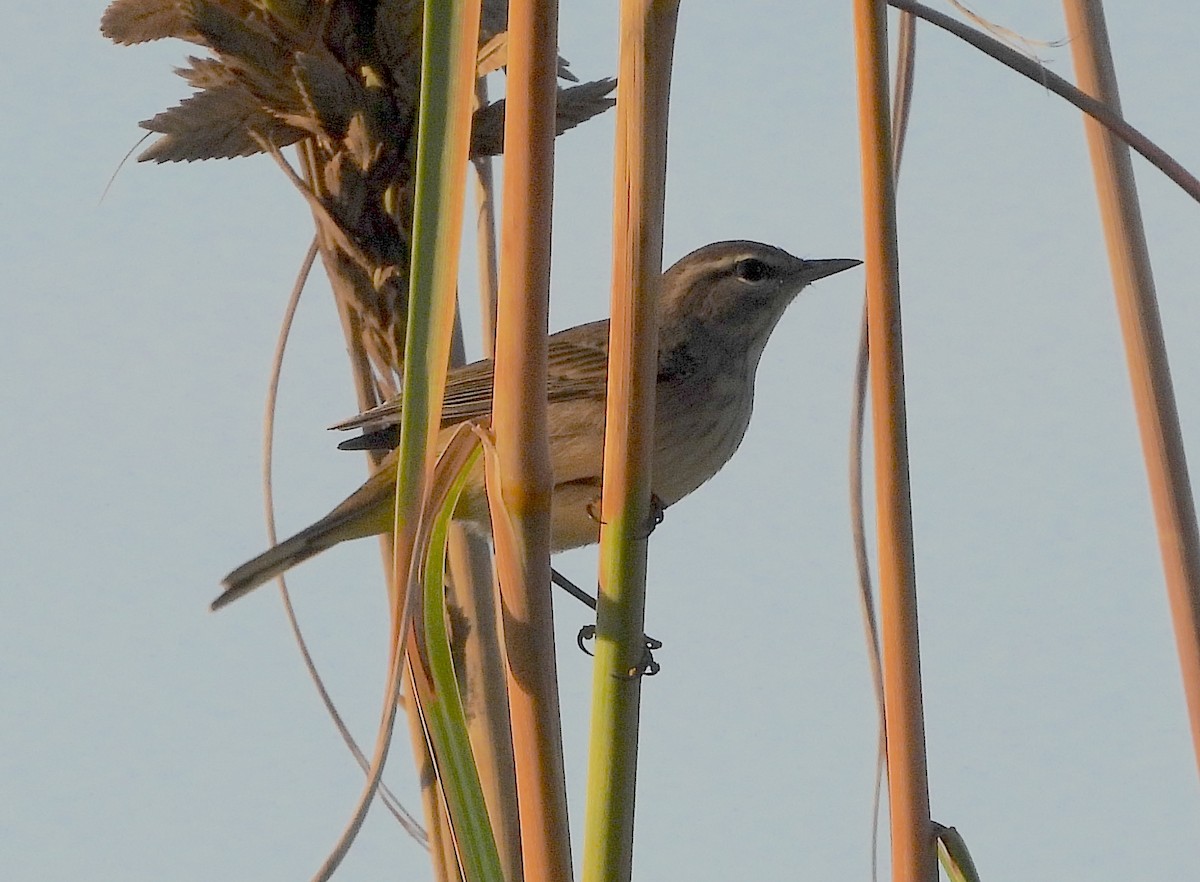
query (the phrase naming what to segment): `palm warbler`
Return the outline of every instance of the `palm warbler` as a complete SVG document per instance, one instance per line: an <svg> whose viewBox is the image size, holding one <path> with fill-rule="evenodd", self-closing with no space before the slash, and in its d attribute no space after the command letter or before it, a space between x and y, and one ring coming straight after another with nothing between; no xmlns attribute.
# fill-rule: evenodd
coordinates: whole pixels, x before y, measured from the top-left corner
<svg viewBox="0 0 1200 882"><path fill-rule="evenodd" d="M662 276L659 299L659 346L652 483L654 492L662 506L674 504L716 474L738 448L751 418L756 370L766 342L787 306L807 284L861 263L850 259L802 260L772 246L748 241L727 241L704 246L681 259ZM599 526L594 514L600 493L605 419L609 323L605 320L569 328L548 338L548 375L549 439L553 479L551 542L555 552L598 542ZM224 591L211 606L218 609L301 562L343 541L381 533L393 528L396 455L392 453L370 479L322 519L234 570L223 581ZM449 371L442 415L443 428L491 414L494 363L484 360ZM401 405L397 398L334 427L340 429L365 428L365 434L341 446L353 448L393 445ZM455 517L488 530L489 522L481 468L470 479Z"/></svg>

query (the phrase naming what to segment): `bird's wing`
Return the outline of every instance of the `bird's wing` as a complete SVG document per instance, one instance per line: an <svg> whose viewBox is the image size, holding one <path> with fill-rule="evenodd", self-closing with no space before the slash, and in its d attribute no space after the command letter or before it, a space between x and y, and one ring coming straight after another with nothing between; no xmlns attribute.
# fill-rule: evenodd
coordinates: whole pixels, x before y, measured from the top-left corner
<svg viewBox="0 0 1200 882"><path fill-rule="evenodd" d="M604 320L576 327L552 335L548 342L548 402L574 399L604 396L607 365L608 335L608 321ZM470 419L486 417L491 414L494 365L489 358L453 370L448 374L442 413L442 426L451 425ZM398 396L331 427L340 430L363 428L377 429L397 424L402 410L402 399Z"/></svg>
<svg viewBox="0 0 1200 882"><path fill-rule="evenodd" d="M442 410L442 426L452 425L470 419L490 416L494 373L494 362L489 359L476 362L458 369L452 370L448 376Z"/></svg>
<svg viewBox="0 0 1200 882"><path fill-rule="evenodd" d="M334 430L346 430L363 427L382 427L397 423L402 408L400 396L398 396L355 416L330 426Z"/></svg>
<svg viewBox="0 0 1200 882"><path fill-rule="evenodd" d="M443 425L454 424L474 417L485 416L490 413L494 368L491 359L485 359L453 370L448 374L443 405L442 420ZM379 429L398 424L402 410L402 396L396 396L375 407L334 425L331 429L346 430L358 428Z"/></svg>
<svg viewBox="0 0 1200 882"><path fill-rule="evenodd" d="M608 357L608 319L572 328L554 335L548 341L548 402L587 398L601 398L605 397Z"/></svg>

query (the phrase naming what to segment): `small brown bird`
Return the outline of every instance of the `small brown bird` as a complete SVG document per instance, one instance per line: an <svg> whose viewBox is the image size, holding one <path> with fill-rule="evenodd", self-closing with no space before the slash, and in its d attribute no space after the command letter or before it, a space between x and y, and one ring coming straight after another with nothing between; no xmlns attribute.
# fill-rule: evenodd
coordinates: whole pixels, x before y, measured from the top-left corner
<svg viewBox="0 0 1200 882"><path fill-rule="evenodd" d="M678 261L664 275L660 286L658 371L652 477L654 493L664 508L683 498L717 473L739 447L751 417L756 369L769 336L788 305L809 283L861 264L853 259L802 260L772 246L748 241L727 241L704 246ZM548 422L553 478L551 542L555 552L598 542L599 525L593 514L600 493L604 435L609 323L605 320L574 327L550 336L548 348ZM387 532L393 525L396 454L392 453L370 479L324 518L234 570L223 581L224 591L211 606L216 610L301 562L342 541ZM493 361L484 360L449 371L442 414L443 430L469 419L487 417L492 408ZM365 434L341 445L350 448L393 446L401 405L397 398L338 425L336 429L365 428ZM481 467L469 480L455 516L487 530L489 521Z"/></svg>

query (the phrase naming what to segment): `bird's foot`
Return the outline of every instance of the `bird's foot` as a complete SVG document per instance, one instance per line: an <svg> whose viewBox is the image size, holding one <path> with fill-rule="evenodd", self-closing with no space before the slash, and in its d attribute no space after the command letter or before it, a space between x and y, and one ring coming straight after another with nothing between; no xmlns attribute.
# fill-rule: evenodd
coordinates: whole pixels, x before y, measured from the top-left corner
<svg viewBox="0 0 1200 882"><path fill-rule="evenodd" d="M642 656L637 665L629 669L621 678L630 680L639 677L657 675L661 670L661 666L653 656L654 651L662 648L662 642L647 635L643 635L644 642ZM595 638L596 627L593 623L582 627L577 634L577 645L581 651L590 656L595 656L585 644Z"/></svg>
<svg viewBox="0 0 1200 882"><path fill-rule="evenodd" d="M647 524L633 537L638 540L646 540L664 520L666 504L653 492L650 501L650 511ZM605 524L600 513L600 496L587 505L587 514L595 522L601 525Z"/></svg>
<svg viewBox="0 0 1200 882"><path fill-rule="evenodd" d="M648 635L643 635L644 645L643 655L638 667L629 672L628 676L651 676L661 671L661 666L654 658L652 652L663 647L662 642ZM594 610L598 606L595 598L576 585L552 567L551 572L551 581ZM593 623L582 627L577 636L577 644L581 651L589 655L593 655L585 644L595 637L596 627Z"/></svg>
<svg viewBox="0 0 1200 882"><path fill-rule="evenodd" d="M639 539L647 539L660 524L664 521L666 504L656 494L652 492L650 502L650 512L648 517L648 521L643 534L636 537Z"/></svg>

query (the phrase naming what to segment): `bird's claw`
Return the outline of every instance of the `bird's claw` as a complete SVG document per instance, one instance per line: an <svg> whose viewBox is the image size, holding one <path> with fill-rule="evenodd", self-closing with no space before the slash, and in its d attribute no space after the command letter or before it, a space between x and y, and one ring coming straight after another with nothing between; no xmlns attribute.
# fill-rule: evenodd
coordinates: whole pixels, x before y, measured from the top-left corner
<svg viewBox="0 0 1200 882"><path fill-rule="evenodd" d="M605 525L600 513L600 506L601 500L599 496L587 504L586 511L590 519L598 525Z"/></svg>
<svg viewBox="0 0 1200 882"><path fill-rule="evenodd" d="M636 537L640 540L647 539L653 532L665 519L665 510L666 506L660 498L652 492L650 502L650 511L647 525L643 534Z"/></svg>
<svg viewBox="0 0 1200 882"><path fill-rule="evenodd" d="M642 655L637 666L630 669L626 672L624 679L630 680L640 677L653 676L661 672L661 666L653 656L653 650L662 646L661 642L649 638L645 638Z"/></svg>
<svg viewBox="0 0 1200 882"><path fill-rule="evenodd" d="M628 670L622 678L631 680L637 677L657 675L661 670L661 666L653 656L653 651L661 649L663 645L661 641L647 635L643 635L643 653L638 665ZM587 647L585 643L595 638L596 628L594 624L582 626L577 635L577 645L581 651L590 656L595 656Z"/></svg>
<svg viewBox="0 0 1200 882"><path fill-rule="evenodd" d="M660 524L664 521L666 504L653 492L650 501L650 510L648 523L640 533L634 536L638 541L647 539ZM587 505L586 510L589 517L598 524L604 525L605 523L600 514L600 498L598 497Z"/></svg>
<svg viewBox="0 0 1200 882"><path fill-rule="evenodd" d="M595 638L596 626L593 624L582 626L577 635L577 646L584 654L594 657L594 654L586 647L585 643Z"/></svg>

